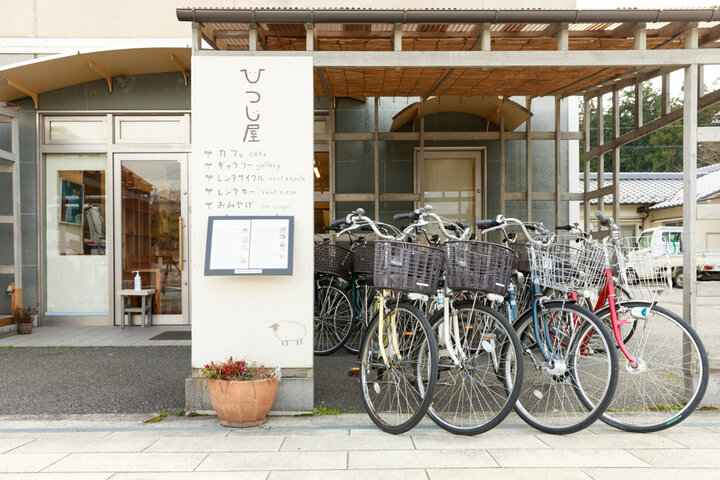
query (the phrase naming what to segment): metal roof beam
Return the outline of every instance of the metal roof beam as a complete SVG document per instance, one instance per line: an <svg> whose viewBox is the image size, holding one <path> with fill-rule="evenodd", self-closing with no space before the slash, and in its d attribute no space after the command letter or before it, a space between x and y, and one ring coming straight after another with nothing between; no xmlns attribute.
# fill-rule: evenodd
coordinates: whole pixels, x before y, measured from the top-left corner
<svg viewBox="0 0 720 480"><path fill-rule="evenodd" d="M707 47L713 45L720 37L720 24L704 32L700 38L700 47Z"/></svg>
<svg viewBox="0 0 720 480"><path fill-rule="evenodd" d="M657 30L651 31L652 36L663 37L674 37L681 34L691 26L689 22L674 22L661 28Z"/></svg>
<svg viewBox="0 0 720 480"><path fill-rule="evenodd" d="M643 82L679 69L680 67L670 67L666 68L661 68L640 74L634 71L630 74L618 76L612 79L603 81L602 85L588 89L575 91L567 93L566 95L582 95L587 99L595 98L596 96L606 94L616 90L620 90L629 86L634 85L637 81Z"/></svg>
<svg viewBox="0 0 720 480"><path fill-rule="evenodd" d="M364 51L279 51L245 52L249 56L257 55L282 57L311 55L315 66L326 67L402 68L470 68L515 67L527 68L536 67L621 67L657 67L672 66L683 67L691 63L706 64L720 64L720 49L672 49L644 51L637 50L549 51L407 51L399 52L377 51L370 55ZM198 55L243 55L238 52L214 51L203 50Z"/></svg>

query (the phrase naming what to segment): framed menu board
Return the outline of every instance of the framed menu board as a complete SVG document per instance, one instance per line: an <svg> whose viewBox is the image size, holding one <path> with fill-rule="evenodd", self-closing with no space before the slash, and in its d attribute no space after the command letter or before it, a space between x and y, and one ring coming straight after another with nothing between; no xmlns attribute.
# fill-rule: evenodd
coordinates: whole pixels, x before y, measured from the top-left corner
<svg viewBox="0 0 720 480"><path fill-rule="evenodd" d="M293 243L293 216L209 216L208 221L205 266L205 276L220 275L292 275Z"/></svg>

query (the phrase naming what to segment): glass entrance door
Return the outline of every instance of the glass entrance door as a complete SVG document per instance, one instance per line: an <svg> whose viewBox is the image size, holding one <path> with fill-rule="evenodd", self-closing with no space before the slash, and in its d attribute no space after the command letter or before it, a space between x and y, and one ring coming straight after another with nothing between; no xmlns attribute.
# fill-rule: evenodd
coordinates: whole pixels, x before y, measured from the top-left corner
<svg viewBox="0 0 720 480"><path fill-rule="evenodd" d="M115 257L116 289L132 289L134 285L134 276L139 275L143 289L156 289L152 301L152 324L187 324L187 284L185 264L185 228L184 221L187 217L186 154L119 154L115 156L114 168L116 187L115 207L116 211L115 234L117 250ZM114 323L119 324L120 306L118 301ZM139 319L135 318L133 323L139 324Z"/></svg>

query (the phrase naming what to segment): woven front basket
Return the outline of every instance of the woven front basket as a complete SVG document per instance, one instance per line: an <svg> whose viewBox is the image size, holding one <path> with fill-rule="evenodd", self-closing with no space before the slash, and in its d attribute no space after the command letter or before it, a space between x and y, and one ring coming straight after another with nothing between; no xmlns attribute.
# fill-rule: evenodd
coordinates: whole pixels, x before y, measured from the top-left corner
<svg viewBox="0 0 720 480"><path fill-rule="evenodd" d="M445 243L446 263L445 282L450 289L457 290L468 290L505 295L512 270L514 252L510 249L494 243L474 241L451 241Z"/></svg>
<svg viewBox="0 0 720 480"><path fill-rule="evenodd" d="M331 244L320 244L315 247L314 254L314 268L315 272L333 275L346 279L350 279L352 275L353 263L353 253L345 248Z"/></svg>
<svg viewBox="0 0 720 480"><path fill-rule="evenodd" d="M354 271L358 273L370 274L374 273L374 259L375 243L360 243L362 244L357 244L352 247L352 251L354 256Z"/></svg>
<svg viewBox="0 0 720 480"><path fill-rule="evenodd" d="M436 294L438 281L442 268L444 255L442 249L435 247L392 241L379 241L375 243L374 268L374 283L375 287L395 290L412 293L419 293L429 295Z"/></svg>
<svg viewBox="0 0 720 480"><path fill-rule="evenodd" d="M531 269L530 265L529 252L526 244L522 243L510 243L507 245L515 254L512 266L513 269L525 274L529 274Z"/></svg>

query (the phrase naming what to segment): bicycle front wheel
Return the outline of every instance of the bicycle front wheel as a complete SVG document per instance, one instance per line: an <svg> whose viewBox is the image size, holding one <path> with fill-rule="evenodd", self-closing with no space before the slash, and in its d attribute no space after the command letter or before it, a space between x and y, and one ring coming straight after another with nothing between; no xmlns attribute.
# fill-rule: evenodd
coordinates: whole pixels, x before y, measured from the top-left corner
<svg viewBox="0 0 720 480"><path fill-rule="evenodd" d="M493 309L470 301L454 303L460 338L456 341L450 341L445 337L444 312L440 311L433 316L431 324L438 340L439 361L437 382L432 404L427 412L437 425L455 434L474 435L490 430L502 421L512 409L520 391L523 364L517 361L521 356L520 343L513 328L505 318ZM454 362L449 353L449 348L454 348L459 363ZM452 332L454 327L450 318Z"/></svg>
<svg viewBox="0 0 720 480"><path fill-rule="evenodd" d="M606 424L631 432L654 432L668 428L687 418L698 406L707 388L709 373L707 354L698 334L682 318L670 311L650 302L636 301L619 301L617 305L618 320L623 325L633 325L634 334L623 342L635 365L631 364L625 356L618 351L620 363L618 388L610 405L601 418ZM610 311L608 306L597 314L606 322L610 322Z"/></svg>
<svg viewBox="0 0 720 480"><path fill-rule="evenodd" d="M523 351L524 376L522 388L515 406L516 412L530 425L546 433L565 434L576 432L588 426L598 419L612 399L617 384L618 366L614 342L608 330L593 313L574 304L560 300L546 302L538 307L538 323L540 331L537 336L532 310L525 312L514 325ZM541 351L538 338L549 356L546 360Z"/></svg>
<svg viewBox="0 0 720 480"><path fill-rule="evenodd" d="M347 340L351 333L353 326L353 313L351 300L343 290L331 284L322 283L315 286L314 326L314 355L328 355L338 350Z"/></svg>
<svg viewBox="0 0 720 480"><path fill-rule="evenodd" d="M377 313L370 324L361 346L360 355L360 383L363 403L372 421L382 430L388 433L397 434L408 431L418 423L426 413L431 401L437 377L437 344L428 321L417 308L406 304L399 304L391 308L386 308L382 320ZM382 336L379 331L380 320L384 322ZM387 363L381 353L380 345L384 347ZM391 325L393 317L396 327L393 332Z"/></svg>

